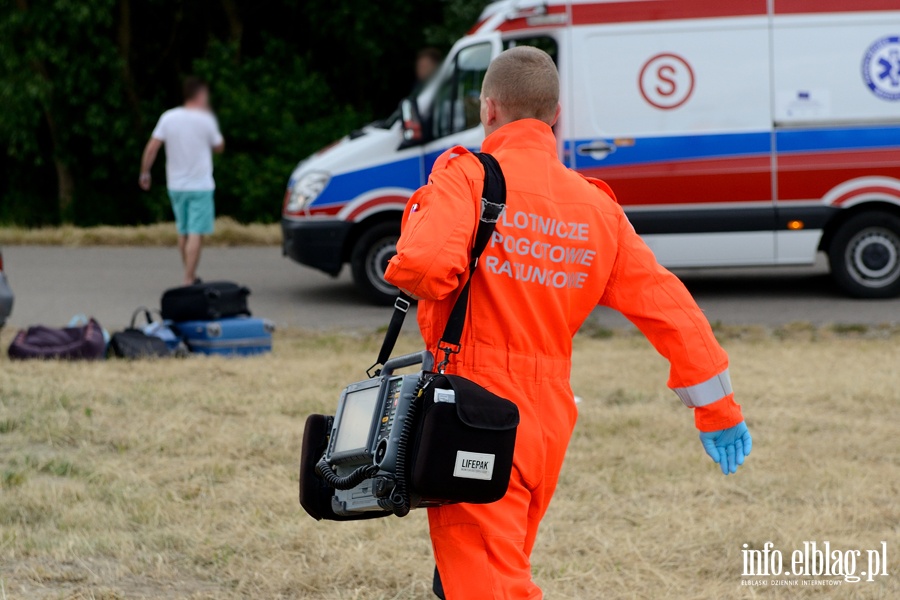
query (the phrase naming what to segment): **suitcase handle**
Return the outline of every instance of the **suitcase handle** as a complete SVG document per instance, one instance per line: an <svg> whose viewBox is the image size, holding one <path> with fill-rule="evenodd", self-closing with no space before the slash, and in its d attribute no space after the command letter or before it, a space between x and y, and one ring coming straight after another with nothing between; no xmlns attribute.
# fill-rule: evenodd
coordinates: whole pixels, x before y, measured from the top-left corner
<svg viewBox="0 0 900 600"><path fill-rule="evenodd" d="M221 295L221 291L217 289L213 288L207 288L203 291L208 298L219 298ZM242 296L246 297L251 294L251 290L247 286L243 286L239 288L239 292Z"/></svg>
<svg viewBox="0 0 900 600"><path fill-rule="evenodd" d="M204 291L205 296L210 299L216 299L221 297L221 291L217 289L213 288L207 287ZM243 286L238 289L241 296L246 298L251 294L251 290L247 286Z"/></svg>

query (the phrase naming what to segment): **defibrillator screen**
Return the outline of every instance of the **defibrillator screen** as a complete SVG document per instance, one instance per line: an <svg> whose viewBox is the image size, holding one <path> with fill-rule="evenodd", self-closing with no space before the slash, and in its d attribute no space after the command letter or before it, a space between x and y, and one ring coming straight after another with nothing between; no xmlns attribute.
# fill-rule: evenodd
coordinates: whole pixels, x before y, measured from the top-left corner
<svg viewBox="0 0 900 600"><path fill-rule="evenodd" d="M343 403L337 435L332 452L334 454L350 451L366 451L380 389L378 385L369 388L347 393Z"/></svg>

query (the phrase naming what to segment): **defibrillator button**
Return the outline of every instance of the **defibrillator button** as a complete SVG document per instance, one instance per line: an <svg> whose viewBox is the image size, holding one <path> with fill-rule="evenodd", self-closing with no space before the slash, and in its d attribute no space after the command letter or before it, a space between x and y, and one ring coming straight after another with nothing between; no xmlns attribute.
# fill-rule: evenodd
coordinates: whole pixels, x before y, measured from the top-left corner
<svg viewBox="0 0 900 600"><path fill-rule="evenodd" d="M386 455L387 447L387 440L382 439L379 443L376 449L374 459L375 464L378 465L383 461Z"/></svg>

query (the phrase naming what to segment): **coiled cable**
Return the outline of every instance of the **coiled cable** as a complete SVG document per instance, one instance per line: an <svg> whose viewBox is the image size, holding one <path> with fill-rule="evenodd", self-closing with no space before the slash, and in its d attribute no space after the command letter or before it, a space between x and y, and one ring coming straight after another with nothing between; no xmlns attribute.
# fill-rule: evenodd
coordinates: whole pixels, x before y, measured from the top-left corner
<svg viewBox="0 0 900 600"><path fill-rule="evenodd" d="M407 455L408 447L416 414L426 385L429 380L423 376L419 381L415 392L415 396L409 407L398 439L396 463L396 484L390 498L392 510L396 517L405 517L411 511L411 502L407 482Z"/></svg>
<svg viewBox="0 0 900 600"><path fill-rule="evenodd" d="M347 475L341 476L337 475L324 457L316 464L316 471L331 488L342 490L348 490L353 488L365 480L375 476L379 470L378 466L372 465L364 465L359 467Z"/></svg>

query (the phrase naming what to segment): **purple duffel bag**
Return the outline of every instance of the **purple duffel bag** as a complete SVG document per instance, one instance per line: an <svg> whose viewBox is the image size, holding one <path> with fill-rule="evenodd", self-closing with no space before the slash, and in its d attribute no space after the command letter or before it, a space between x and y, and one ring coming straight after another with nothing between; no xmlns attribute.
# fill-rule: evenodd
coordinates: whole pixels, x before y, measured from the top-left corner
<svg viewBox="0 0 900 600"><path fill-rule="evenodd" d="M106 346L101 325L92 317L85 326L56 329L43 326L34 326L19 332L13 340L7 353L11 359L53 359L76 360L93 360L105 358Z"/></svg>

